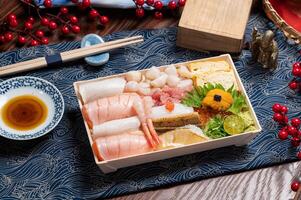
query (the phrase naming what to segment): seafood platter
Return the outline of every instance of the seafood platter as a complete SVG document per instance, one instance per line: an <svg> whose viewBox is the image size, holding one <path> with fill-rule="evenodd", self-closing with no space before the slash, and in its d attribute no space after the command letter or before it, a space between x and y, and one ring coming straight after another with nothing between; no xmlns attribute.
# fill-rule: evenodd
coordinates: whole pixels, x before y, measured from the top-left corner
<svg viewBox="0 0 301 200"><path fill-rule="evenodd" d="M233 145L240 146L248 143L261 131L261 127L230 56L226 54L220 56L174 64L137 71L131 71L126 73L84 81L75 82L74 86L95 160L96 163L104 173L113 172L120 168L212 149Z"/></svg>

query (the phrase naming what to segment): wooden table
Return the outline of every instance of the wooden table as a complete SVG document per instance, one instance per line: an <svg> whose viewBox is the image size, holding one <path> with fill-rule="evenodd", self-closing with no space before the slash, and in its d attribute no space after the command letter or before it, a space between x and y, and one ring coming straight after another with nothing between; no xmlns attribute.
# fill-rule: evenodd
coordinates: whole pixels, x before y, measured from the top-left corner
<svg viewBox="0 0 301 200"><path fill-rule="evenodd" d="M252 171L231 175L209 179L159 190L145 192L122 197L114 198L119 200L146 199L174 199L211 199L209 200L246 199L256 200L271 199L275 200L278 199L288 199L293 197L294 193L290 189L290 183L294 173L296 173L297 167L301 168L301 162L297 162L288 164ZM78 40L84 35L88 33L96 33L100 35L103 35L117 31L147 28L158 28L176 26L179 20L175 17L169 16L162 20L157 20L150 16L141 20L136 18L133 10L128 11L112 10L107 10L106 8L105 13L112 13L109 14L111 22L108 26L104 28L95 24L87 23L85 19L81 19L82 29L82 33L74 37L60 37L59 31L56 31L50 35L50 43L55 43L66 40ZM0 0L0 20L4 19L8 12L12 12L16 13L21 18L25 16L26 10L19 2L18 0ZM12 42L0 46L0 51L6 51L21 47L16 46L14 42ZM57 13L57 9L54 9L53 13Z"/></svg>

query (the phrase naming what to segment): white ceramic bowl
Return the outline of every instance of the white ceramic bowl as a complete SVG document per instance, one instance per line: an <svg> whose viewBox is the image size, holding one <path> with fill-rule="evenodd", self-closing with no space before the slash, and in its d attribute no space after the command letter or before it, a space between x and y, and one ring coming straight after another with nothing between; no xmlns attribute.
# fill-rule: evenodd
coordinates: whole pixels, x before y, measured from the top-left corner
<svg viewBox="0 0 301 200"><path fill-rule="evenodd" d="M40 137L46 134L56 127L60 121L63 115L64 111L64 102L63 97L59 90L55 86L49 82L39 78L27 76L22 76L9 79L0 83L0 111L4 104L9 100L15 97L23 95L32 95L37 97L41 99L47 106L48 110L48 114L46 120L42 124L35 128L31 130L25 131L16 130L11 128L4 124L3 120L0 120L0 136L10 139L17 140L28 140Z"/></svg>

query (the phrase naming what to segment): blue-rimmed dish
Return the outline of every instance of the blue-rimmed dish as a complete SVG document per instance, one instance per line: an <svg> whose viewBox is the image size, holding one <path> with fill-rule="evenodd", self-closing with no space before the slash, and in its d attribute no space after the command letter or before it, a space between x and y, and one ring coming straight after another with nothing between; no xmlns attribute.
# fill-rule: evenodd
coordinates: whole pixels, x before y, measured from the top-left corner
<svg viewBox="0 0 301 200"><path fill-rule="evenodd" d="M28 140L40 137L46 134L56 127L60 121L63 115L64 111L64 102L62 94L60 92L54 85L47 81L39 78L27 76L22 76L9 79L0 83L0 113L2 107L11 99L23 95L31 95L36 97L43 101L47 106L48 111L47 116L44 122L38 126L33 129L24 131L14 129L5 124L1 118L0 122L0 136L10 139L17 140ZM2 119L2 113L1 116Z"/></svg>

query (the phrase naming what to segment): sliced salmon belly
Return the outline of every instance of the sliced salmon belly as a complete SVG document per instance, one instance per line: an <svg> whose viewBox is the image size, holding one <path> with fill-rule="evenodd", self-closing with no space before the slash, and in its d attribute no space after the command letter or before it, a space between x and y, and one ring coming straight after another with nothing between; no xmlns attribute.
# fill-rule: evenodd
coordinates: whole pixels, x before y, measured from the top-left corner
<svg viewBox="0 0 301 200"><path fill-rule="evenodd" d="M93 145L93 150L99 160L107 160L134 155L140 154L152 151L142 131L135 131L133 132L129 132L117 135L102 137L96 139Z"/></svg>
<svg viewBox="0 0 301 200"><path fill-rule="evenodd" d="M100 124L104 122L119 119L130 117L136 115L136 113L133 107L133 102L140 100L140 96L134 93L125 93L123 94L117 95L115 96L102 98L88 103L84 105L83 110L85 120L87 121L91 129L92 126Z"/></svg>

